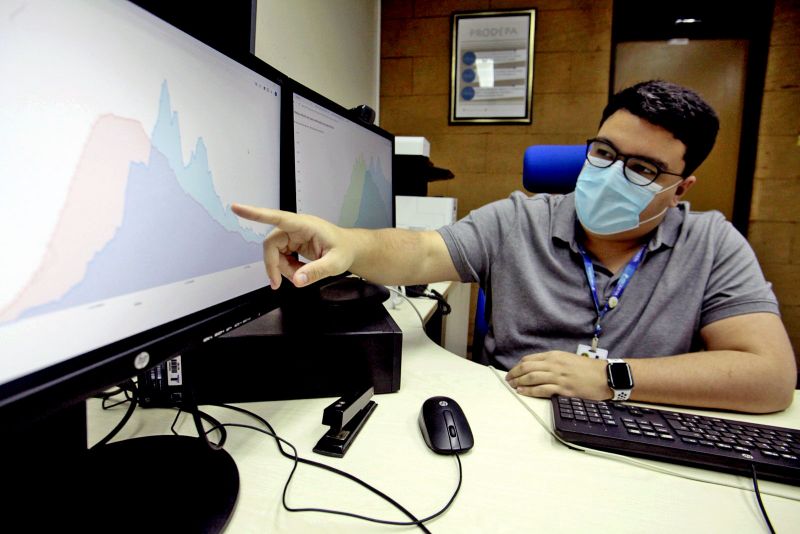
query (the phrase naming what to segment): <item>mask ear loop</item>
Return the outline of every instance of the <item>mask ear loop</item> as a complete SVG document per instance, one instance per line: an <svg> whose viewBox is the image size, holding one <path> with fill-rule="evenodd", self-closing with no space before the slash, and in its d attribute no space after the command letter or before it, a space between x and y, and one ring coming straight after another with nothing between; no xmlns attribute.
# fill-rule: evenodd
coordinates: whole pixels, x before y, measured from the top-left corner
<svg viewBox="0 0 800 534"><path fill-rule="evenodd" d="M655 215L643 221L639 221L639 227L656 219L664 214L670 207L665 207L662 211ZM668 190L678 186L678 185L682 184L685 179L684 177L682 180L668 187L662 189L655 194L659 194L668 191Z"/></svg>

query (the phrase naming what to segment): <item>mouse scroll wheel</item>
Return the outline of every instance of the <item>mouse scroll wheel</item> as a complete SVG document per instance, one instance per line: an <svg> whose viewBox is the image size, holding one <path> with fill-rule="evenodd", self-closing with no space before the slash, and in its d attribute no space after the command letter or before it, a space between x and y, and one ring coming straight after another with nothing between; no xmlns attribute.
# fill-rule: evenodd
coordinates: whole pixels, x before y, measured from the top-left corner
<svg viewBox="0 0 800 534"><path fill-rule="evenodd" d="M443 415L446 423L448 432L451 437L457 437L457 431L455 426L455 422L452 414L450 410L445 410Z"/></svg>

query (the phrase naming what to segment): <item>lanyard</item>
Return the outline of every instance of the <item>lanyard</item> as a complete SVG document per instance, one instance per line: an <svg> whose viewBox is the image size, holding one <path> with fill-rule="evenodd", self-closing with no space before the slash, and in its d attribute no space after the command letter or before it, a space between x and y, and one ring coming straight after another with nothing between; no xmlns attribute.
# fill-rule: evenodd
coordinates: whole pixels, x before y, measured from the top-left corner
<svg viewBox="0 0 800 534"><path fill-rule="evenodd" d="M577 247L583 259L586 275L589 285L594 305L597 312L597 320L594 329L594 334L592 342L592 350L597 350L599 337L602 333L600 322L608 311L615 308L618 305L622 295L632 276L635 272L640 264L647 247L646 245L642 247L626 266L609 298L601 310L597 289L596 279L592 261L582 245L578 243Z"/></svg>

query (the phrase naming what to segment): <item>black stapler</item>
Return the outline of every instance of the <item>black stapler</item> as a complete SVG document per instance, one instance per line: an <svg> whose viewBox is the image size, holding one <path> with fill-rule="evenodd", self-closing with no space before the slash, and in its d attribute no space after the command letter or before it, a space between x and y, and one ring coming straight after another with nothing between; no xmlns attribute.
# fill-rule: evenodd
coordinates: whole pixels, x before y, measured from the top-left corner
<svg viewBox="0 0 800 534"><path fill-rule="evenodd" d="M312 450L319 454L342 458L377 405L374 401L370 400L374 393L374 387L370 386L364 390L360 390L351 394L343 396L326 408L323 413L322 423L331 427Z"/></svg>

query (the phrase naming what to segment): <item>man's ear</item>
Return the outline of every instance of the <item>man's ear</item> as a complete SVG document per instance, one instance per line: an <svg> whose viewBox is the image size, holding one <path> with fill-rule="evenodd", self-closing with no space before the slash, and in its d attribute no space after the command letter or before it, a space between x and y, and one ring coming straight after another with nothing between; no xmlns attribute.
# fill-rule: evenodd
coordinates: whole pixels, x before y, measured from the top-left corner
<svg viewBox="0 0 800 534"><path fill-rule="evenodd" d="M676 207L686 194L695 184L697 180L696 176L692 175L687 177L676 187L675 192L671 200L671 207Z"/></svg>

